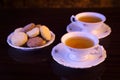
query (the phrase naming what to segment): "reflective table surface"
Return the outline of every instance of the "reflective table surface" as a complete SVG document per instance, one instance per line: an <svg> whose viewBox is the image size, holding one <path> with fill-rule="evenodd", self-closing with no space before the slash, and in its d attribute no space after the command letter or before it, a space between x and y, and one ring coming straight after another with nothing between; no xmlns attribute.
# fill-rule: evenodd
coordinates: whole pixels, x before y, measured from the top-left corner
<svg viewBox="0 0 120 80"><path fill-rule="evenodd" d="M114 8L97 8L91 9L87 8L59 9L50 9L44 8L46 9L1 9L0 12L0 80L24 80L22 79L31 80L120 80L120 9ZM62 35L66 33L66 26L70 23L70 19L71 15L74 15L80 12L84 12L86 11L90 11L99 12L105 15L107 19L105 22L108 26L109 25L112 30L111 34L108 36L104 38L100 39L100 44L103 45L107 53L107 57L104 62L96 66L90 68L84 69L77 69L66 67L57 63L58 62L54 61L51 55L51 51L53 47L59 43L60 43L60 39ZM52 44L45 48L34 51L24 51L13 48L8 45L6 39L7 41L7 36L15 29L19 27L21 27L27 24L31 23L32 22L38 24L43 24L49 27L49 29L53 31L54 32L56 36L55 40Z"/></svg>

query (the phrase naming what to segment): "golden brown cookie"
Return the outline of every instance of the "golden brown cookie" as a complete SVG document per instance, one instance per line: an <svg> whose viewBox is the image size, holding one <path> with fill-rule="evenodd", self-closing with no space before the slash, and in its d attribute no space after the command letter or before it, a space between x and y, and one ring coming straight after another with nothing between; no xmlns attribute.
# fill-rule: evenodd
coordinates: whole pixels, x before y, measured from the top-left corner
<svg viewBox="0 0 120 80"><path fill-rule="evenodd" d="M34 26L40 28L41 26L42 25L38 24Z"/></svg>
<svg viewBox="0 0 120 80"><path fill-rule="evenodd" d="M51 40L51 33L48 27L44 25L43 24L40 28L40 32L42 37L46 40Z"/></svg>
<svg viewBox="0 0 120 80"><path fill-rule="evenodd" d="M20 46L24 45L27 41L28 39L27 35L23 32L17 32L13 33L13 35L11 37L11 43L16 46Z"/></svg>
<svg viewBox="0 0 120 80"><path fill-rule="evenodd" d="M46 43L42 38L38 37L33 37L35 38L30 38L27 43L27 46L30 47L36 47L44 45Z"/></svg>
<svg viewBox="0 0 120 80"><path fill-rule="evenodd" d="M35 24L33 23L31 23L27 25L22 29L23 32L27 32L33 29L34 27L35 29Z"/></svg>

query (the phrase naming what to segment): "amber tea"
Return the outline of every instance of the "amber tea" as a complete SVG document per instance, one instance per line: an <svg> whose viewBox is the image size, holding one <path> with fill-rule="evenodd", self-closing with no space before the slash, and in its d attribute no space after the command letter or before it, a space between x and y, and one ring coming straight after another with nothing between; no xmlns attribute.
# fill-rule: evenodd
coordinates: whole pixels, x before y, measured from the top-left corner
<svg viewBox="0 0 120 80"><path fill-rule="evenodd" d="M88 48L94 46L94 42L92 40L85 37L81 37L77 36L76 37L72 37L67 39L65 42L66 45L71 47L74 48L78 48L79 49L84 48Z"/></svg>
<svg viewBox="0 0 120 80"><path fill-rule="evenodd" d="M99 22L103 21L99 18L94 16L82 16L84 17L80 17L77 19L84 22L93 23Z"/></svg>

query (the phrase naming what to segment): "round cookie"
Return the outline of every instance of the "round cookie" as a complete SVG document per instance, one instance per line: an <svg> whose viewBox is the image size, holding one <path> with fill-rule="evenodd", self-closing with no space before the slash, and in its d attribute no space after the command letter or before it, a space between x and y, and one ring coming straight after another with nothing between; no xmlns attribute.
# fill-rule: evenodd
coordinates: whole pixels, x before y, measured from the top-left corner
<svg viewBox="0 0 120 80"><path fill-rule="evenodd" d="M23 27L22 29L21 27L16 29L15 28L14 33L17 32L22 32Z"/></svg>
<svg viewBox="0 0 120 80"><path fill-rule="evenodd" d="M51 33L48 27L44 25L40 27L40 32L42 37L46 40L51 40Z"/></svg>
<svg viewBox="0 0 120 80"><path fill-rule="evenodd" d="M30 38L27 43L27 46L30 47L36 47L44 45L46 43L42 38L38 37L33 37L35 38Z"/></svg>
<svg viewBox="0 0 120 80"><path fill-rule="evenodd" d="M35 24L33 23L31 23L27 25L22 29L23 32L27 32L33 29L34 27L35 29Z"/></svg>
<svg viewBox="0 0 120 80"><path fill-rule="evenodd" d="M40 28L41 26L42 25L38 24L34 26Z"/></svg>
<svg viewBox="0 0 120 80"><path fill-rule="evenodd" d="M25 33L30 37L37 37L35 36L39 35L40 31L39 33L39 29L40 28L36 27L31 30Z"/></svg>
<svg viewBox="0 0 120 80"><path fill-rule="evenodd" d="M16 46L20 46L24 45L27 41L28 39L27 35L23 32L17 32L13 33L13 35L11 37L11 43Z"/></svg>

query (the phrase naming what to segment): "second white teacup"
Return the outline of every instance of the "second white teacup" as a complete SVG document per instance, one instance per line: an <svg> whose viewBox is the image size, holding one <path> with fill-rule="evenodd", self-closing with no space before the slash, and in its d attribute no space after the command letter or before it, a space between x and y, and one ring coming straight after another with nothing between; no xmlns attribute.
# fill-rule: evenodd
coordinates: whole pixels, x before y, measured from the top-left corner
<svg viewBox="0 0 120 80"><path fill-rule="evenodd" d="M72 23L73 22L76 22L77 21L81 23L89 32L93 32L92 31L97 29L102 26L102 25L106 20L106 18L103 14L95 12L82 12L77 14L74 16L73 14L70 19Z"/></svg>
<svg viewBox="0 0 120 80"><path fill-rule="evenodd" d="M101 48L99 48L99 41L97 37L88 33L82 32L70 32L65 34L64 34L61 39L61 42L66 46L66 50L67 48L68 50L70 54L69 53L69 58L76 61L83 61L87 59L89 54L92 53L99 53L97 54L101 55ZM97 51L96 49L97 47Z"/></svg>

